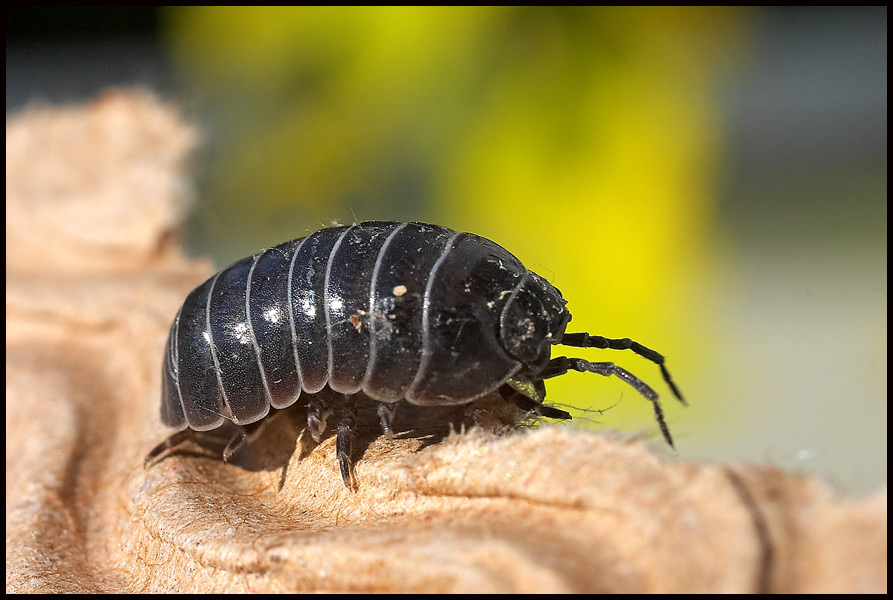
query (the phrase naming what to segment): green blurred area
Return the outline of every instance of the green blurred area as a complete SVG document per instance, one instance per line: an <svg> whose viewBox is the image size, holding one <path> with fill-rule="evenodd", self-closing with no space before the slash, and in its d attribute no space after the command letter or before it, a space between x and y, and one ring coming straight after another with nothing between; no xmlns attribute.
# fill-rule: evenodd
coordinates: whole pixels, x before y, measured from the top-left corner
<svg viewBox="0 0 893 600"><path fill-rule="evenodd" d="M670 356L669 363L683 389L696 363L709 369L710 358L690 337L710 328L709 311L697 301L704 287L711 285L721 242L715 234L716 170L723 144L714 92L715 80L740 56L749 10L722 8L174 8L168 13L169 37L183 85L205 115L206 154L198 190L202 199L190 223L192 244L225 262L337 222L372 219L429 221L492 238L563 290L574 318L571 329L614 337L630 336ZM573 374L550 383L550 401L600 409L627 398L612 410L611 424L622 423L622 412L653 435L656 431L648 406L621 382L592 382L593 375ZM592 360L618 360L669 397L655 366L635 357L610 354Z"/></svg>

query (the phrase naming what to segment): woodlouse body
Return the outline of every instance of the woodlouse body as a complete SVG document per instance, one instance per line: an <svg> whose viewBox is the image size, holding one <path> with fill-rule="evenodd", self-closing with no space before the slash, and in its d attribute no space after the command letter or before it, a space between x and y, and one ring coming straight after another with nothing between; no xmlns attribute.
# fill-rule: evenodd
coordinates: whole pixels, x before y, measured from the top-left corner
<svg viewBox="0 0 893 600"><path fill-rule="evenodd" d="M318 440L330 411L340 410L337 446L344 481L352 488L351 449L356 400L364 397L378 402L383 428L388 434L397 401L418 405L460 405L498 390L507 401L547 417L570 418L570 414L542 404L546 379L573 370L620 376L651 401L666 441L673 445L654 390L614 363L593 363L577 358L551 357L552 345L629 349L659 364L674 394L682 400L665 367L663 356L630 340L564 333L571 316L559 291L496 243L476 235L420 223L366 222L318 231L307 237L282 244L228 266L189 294L172 325L164 357L161 412L163 422L179 430L207 431L221 426L226 418L241 426L260 422L272 408L284 408L307 396L309 429ZM150 452L147 462L182 439L177 433Z"/></svg>

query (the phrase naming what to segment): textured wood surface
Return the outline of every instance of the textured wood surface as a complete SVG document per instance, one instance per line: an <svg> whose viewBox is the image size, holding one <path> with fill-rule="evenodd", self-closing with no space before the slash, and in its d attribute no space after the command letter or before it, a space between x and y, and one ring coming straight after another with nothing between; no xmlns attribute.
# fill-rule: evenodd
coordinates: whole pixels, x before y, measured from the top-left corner
<svg viewBox="0 0 893 600"><path fill-rule="evenodd" d="M140 92L118 90L84 106L34 108L7 120L6 588L8 592L480 592L886 592L887 492L860 502L838 497L827 484L767 467L694 463L658 457L639 441L556 426L498 434L478 428L461 434L423 429L389 440L371 435L357 468L360 490L349 493L338 476L333 437L308 449L296 418L278 419L251 461L230 466L186 450L143 469L143 455L169 433L158 422L160 361L169 323L186 293L211 273L210 263L184 259L174 234L186 208L189 176L187 162L196 134L173 109Z"/></svg>

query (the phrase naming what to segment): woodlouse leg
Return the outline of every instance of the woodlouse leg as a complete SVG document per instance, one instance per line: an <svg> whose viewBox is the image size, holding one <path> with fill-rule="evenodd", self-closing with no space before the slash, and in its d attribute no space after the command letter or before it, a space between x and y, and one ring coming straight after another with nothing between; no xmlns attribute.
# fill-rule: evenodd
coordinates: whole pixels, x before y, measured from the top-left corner
<svg viewBox="0 0 893 600"><path fill-rule="evenodd" d="M687 403L666 368L664 356L628 338L613 339L600 336L592 336L587 333L567 333L563 337L559 344L573 347L621 350L629 350L657 364L660 368L664 379L678 400L687 406Z"/></svg>
<svg viewBox="0 0 893 600"><path fill-rule="evenodd" d="M171 450L179 446L191 438L194 432L188 428L173 434L168 437L152 449L144 458L144 468L146 468L158 458L166 454Z"/></svg>
<svg viewBox="0 0 893 600"><path fill-rule="evenodd" d="M262 420L246 425L240 427L238 432L231 438L222 453L222 458L225 463L229 463L233 456L242 450L246 444L250 444L254 440L258 438L269 423L283 413L275 411Z"/></svg>
<svg viewBox="0 0 893 600"><path fill-rule="evenodd" d="M326 393L320 393L313 396L309 402L307 410L307 426L314 441L319 444L326 429L326 423L333 410L332 405L332 400Z"/></svg>
<svg viewBox="0 0 893 600"><path fill-rule="evenodd" d="M188 442L192 442L199 450L198 455L218 459L220 458L220 452L224 439L217 435L217 431L198 432L188 428L171 435L150 451L144 459L144 467L148 468L151 464L158 462L177 451Z"/></svg>
<svg viewBox="0 0 893 600"><path fill-rule="evenodd" d="M558 419L572 419L571 415L565 411L552 407L544 405L537 401L522 394L507 384L503 384L498 390L503 399L517 406L523 410L532 412L538 415Z"/></svg>
<svg viewBox="0 0 893 600"><path fill-rule="evenodd" d="M352 459L357 419L357 409L355 399L349 396L343 396L344 402L337 427L336 442L336 452L338 457L341 475L345 484L350 490L355 492L357 488L353 467Z"/></svg>
<svg viewBox="0 0 893 600"><path fill-rule="evenodd" d="M615 375L629 384L653 404L655 416L664 437L668 444L675 450L674 444L664 417L657 393L645 383L629 372L611 362L590 362L579 358L557 357L548 362L546 368L538 375L543 379L559 376L564 374L571 370L596 373L607 377Z"/></svg>
<svg viewBox="0 0 893 600"><path fill-rule="evenodd" d="M377 413L381 423L382 429L387 439L393 439L393 422L397 407L397 403L391 403L381 402L377 408Z"/></svg>

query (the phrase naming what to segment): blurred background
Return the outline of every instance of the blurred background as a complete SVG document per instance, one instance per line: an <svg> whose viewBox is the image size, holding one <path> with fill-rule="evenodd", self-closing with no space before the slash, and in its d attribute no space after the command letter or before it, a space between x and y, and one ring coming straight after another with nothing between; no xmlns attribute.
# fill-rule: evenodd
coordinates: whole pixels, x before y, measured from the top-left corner
<svg viewBox="0 0 893 600"><path fill-rule="evenodd" d="M887 482L887 7L851 8L47 8L7 8L7 119L34 104L83 102L109 86L140 85L177 104L202 128L203 144L195 163L195 205L182 233L191 254L211 254L220 265L330 224L372 219L428 221L492 238L558 287L568 299L575 329L612 337L631 337L668 356L668 366L691 404L685 409L673 400L654 365L627 352L571 351L590 360L614 360L652 384L661 395L680 458L769 463L797 472L821 474L843 491L865 495ZM573 426L641 433L668 456L648 404L621 381L575 373L549 382L549 401L574 408Z"/></svg>

